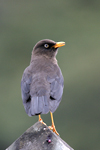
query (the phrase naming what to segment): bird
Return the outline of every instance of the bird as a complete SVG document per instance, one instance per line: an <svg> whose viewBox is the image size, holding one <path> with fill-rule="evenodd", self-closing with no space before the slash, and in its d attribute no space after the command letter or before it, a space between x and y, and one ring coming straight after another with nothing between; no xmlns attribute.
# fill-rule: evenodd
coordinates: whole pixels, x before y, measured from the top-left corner
<svg viewBox="0 0 100 150"><path fill-rule="evenodd" d="M39 121L44 124L45 124L42 119L41 116L41 114L46 114L50 112L51 117L51 121L52 125L48 127L59 136L59 134L55 127L53 116L53 114L58 107L60 103L62 98L64 85L64 81L62 73L57 61L56 57L58 50L58 48L64 46L65 44L65 42L56 42L52 40L48 39L43 39L36 43L36 44L33 48L32 52L31 59L29 66L24 70L21 81L21 91L22 99L25 110L28 115L29 116L33 116L38 115L39 117Z"/></svg>

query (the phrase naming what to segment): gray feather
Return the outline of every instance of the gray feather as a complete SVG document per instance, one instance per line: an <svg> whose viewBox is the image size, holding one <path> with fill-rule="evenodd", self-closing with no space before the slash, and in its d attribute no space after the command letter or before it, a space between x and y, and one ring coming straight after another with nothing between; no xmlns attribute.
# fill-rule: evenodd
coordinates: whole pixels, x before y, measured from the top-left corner
<svg viewBox="0 0 100 150"><path fill-rule="evenodd" d="M38 98L38 106L39 112L42 112L43 114L43 100L42 102L43 97L42 99L43 96L39 97Z"/></svg>
<svg viewBox="0 0 100 150"><path fill-rule="evenodd" d="M52 66L51 61L50 64L48 64L44 63L45 65L45 67L44 68L44 64L41 68L40 66L42 63L37 65L37 63L30 64L25 70L22 77L21 84L21 88L23 104L26 112L29 116L32 116L40 113L43 114L47 114L49 111L54 112L57 108L58 107L62 97L63 91L63 77L61 72L58 66L56 65L53 66L54 68L55 69L50 71L50 65ZM49 65L49 70L48 68ZM43 60L44 62L44 59ZM46 70L45 68L46 67Z"/></svg>
<svg viewBox="0 0 100 150"><path fill-rule="evenodd" d="M39 114L43 114L41 113L45 114L49 112L49 103L47 101L47 97L45 96L37 97L39 96L35 97L36 96L32 97L31 102L31 107L30 105L31 109L31 116Z"/></svg>
<svg viewBox="0 0 100 150"><path fill-rule="evenodd" d="M47 96L43 96L43 100L42 98L43 102L43 106L44 104L43 110L43 114L47 114L49 111L49 100Z"/></svg>
<svg viewBox="0 0 100 150"><path fill-rule="evenodd" d="M56 110L60 103L62 97L63 91L63 85L64 87L63 82L63 77L60 71L60 77L56 76L56 78L53 78L53 79L49 77L48 76L48 80L50 84L50 95L53 99L54 100L50 99L49 104L50 110L52 113Z"/></svg>

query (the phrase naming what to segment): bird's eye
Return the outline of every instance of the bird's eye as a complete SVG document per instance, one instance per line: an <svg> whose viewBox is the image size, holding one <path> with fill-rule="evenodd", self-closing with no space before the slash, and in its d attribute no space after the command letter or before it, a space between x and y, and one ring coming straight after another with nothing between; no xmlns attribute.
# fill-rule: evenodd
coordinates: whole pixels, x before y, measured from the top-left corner
<svg viewBox="0 0 100 150"><path fill-rule="evenodd" d="M50 46L48 44L44 44L44 47L47 48Z"/></svg>

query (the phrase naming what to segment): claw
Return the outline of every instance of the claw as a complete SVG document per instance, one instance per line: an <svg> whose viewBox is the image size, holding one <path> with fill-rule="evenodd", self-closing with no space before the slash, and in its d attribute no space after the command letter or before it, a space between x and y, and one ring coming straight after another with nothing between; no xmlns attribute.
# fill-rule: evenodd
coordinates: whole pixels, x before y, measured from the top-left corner
<svg viewBox="0 0 100 150"><path fill-rule="evenodd" d="M40 115L39 116L39 122L40 122L45 125L46 125L43 121Z"/></svg>
<svg viewBox="0 0 100 150"><path fill-rule="evenodd" d="M55 132L58 136L59 134L56 130L55 126L54 127L53 125L48 127L51 131L52 129L54 133Z"/></svg>

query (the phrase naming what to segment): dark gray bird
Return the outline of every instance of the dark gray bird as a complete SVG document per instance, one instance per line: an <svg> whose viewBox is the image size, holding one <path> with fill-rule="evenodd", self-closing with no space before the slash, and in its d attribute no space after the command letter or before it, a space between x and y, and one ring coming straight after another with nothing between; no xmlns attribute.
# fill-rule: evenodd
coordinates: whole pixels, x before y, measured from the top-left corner
<svg viewBox="0 0 100 150"><path fill-rule="evenodd" d="M24 71L21 82L21 90L23 103L26 113L30 116L39 115L39 121L43 122L41 118L40 114L47 114L49 111L51 115L52 125L52 126L48 128L52 129L56 134L58 134L55 128L53 118L53 114L54 112L57 108L58 107L62 97L63 91L63 77L60 69L57 63L56 57L57 51L58 53L58 48L65 45L65 42L57 42L47 39L46 39L39 41L34 47L32 53L30 64Z"/></svg>

